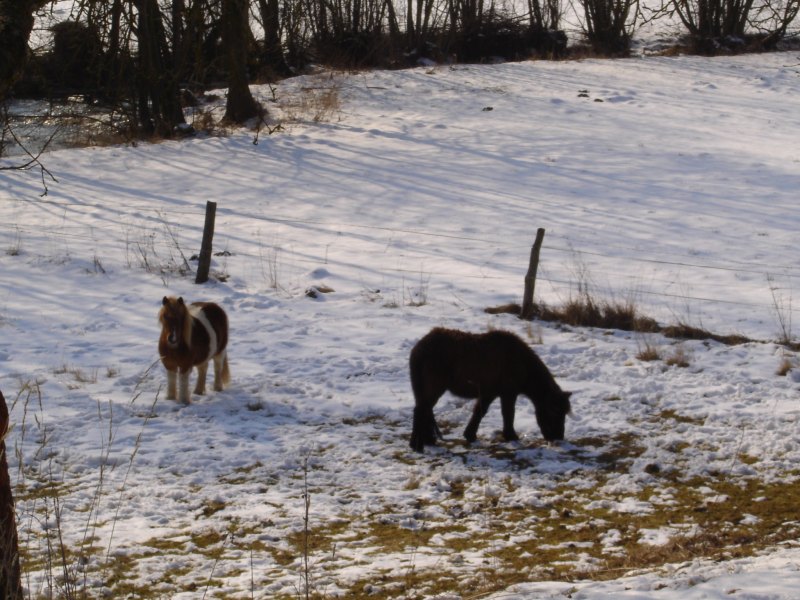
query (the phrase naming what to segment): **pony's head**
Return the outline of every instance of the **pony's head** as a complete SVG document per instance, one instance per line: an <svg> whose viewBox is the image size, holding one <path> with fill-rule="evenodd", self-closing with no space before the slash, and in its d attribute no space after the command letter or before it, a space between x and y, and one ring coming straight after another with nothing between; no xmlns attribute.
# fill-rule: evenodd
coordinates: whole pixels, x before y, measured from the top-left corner
<svg viewBox="0 0 800 600"><path fill-rule="evenodd" d="M170 347L175 348L180 344L181 338L186 338L190 333L191 318L187 308L182 297L175 298L165 296L162 301L162 305L159 315L159 321L162 327L162 337Z"/></svg>
<svg viewBox="0 0 800 600"><path fill-rule="evenodd" d="M557 388L552 394L548 394L548 397L543 401L538 399L534 401L535 413L537 421L543 436L548 441L559 441L564 439L565 424L566 416L571 413L571 408L570 397L573 392L566 392Z"/></svg>

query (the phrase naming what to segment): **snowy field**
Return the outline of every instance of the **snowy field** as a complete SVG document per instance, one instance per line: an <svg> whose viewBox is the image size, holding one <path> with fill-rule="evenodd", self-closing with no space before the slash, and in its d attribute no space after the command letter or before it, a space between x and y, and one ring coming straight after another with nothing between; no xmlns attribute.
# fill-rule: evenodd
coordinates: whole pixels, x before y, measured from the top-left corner
<svg viewBox="0 0 800 600"><path fill-rule="evenodd" d="M785 53L722 58L666 57L443 67L302 77L257 91L282 129L272 135L245 130L151 145L60 150L41 157L46 170L0 171L0 386L11 408L12 429L6 440L16 496L26 586L32 598L86 591L90 597L185 598L350 598L528 599L537 598L795 598L800 585L799 371L795 353L775 342L793 336L800 190L800 55ZM471 403L445 395L436 411L447 440L419 456L407 447L413 401L408 380L408 353L415 342L433 326L512 330L530 342L574 401L564 444L545 445L527 399L517 404L518 443L502 442L499 405L491 408L471 448L461 438ZM182 406L165 399L165 375L157 359L158 311L164 295L219 302L230 315L232 385ZM484 308L520 301L531 245L538 227L545 228L536 299L557 306L587 290L600 301L626 301L663 324L681 323L755 340L738 346L636 333L570 327L485 313ZM207 200L218 203L211 283L193 284Z"/></svg>

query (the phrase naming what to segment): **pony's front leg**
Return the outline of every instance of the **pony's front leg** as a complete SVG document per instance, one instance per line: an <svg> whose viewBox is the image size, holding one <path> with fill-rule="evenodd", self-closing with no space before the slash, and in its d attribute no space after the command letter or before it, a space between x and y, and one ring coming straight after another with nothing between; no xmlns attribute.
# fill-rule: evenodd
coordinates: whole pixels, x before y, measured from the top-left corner
<svg viewBox="0 0 800 600"><path fill-rule="evenodd" d="M418 405L414 408L412 427L412 432L410 440L410 445L413 450L420 452L424 452L424 445L436 445L437 439L437 433L441 438L441 434L435 420L432 408L425 405L428 403L423 403L422 406Z"/></svg>
<svg viewBox="0 0 800 600"><path fill-rule="evenodd" d="M168 400L175 400L177 397L177 375L176 371L167 370L167 396L166 396Z"/></svg>
<svg viewBox="0 0 800 600"><path fill-rule="evenodd" d="M464 432L464 437L468 443L473 443L477 438L477 431L480 424L494 398L479 398L475 404L472 416Z"/></svg>
<svg viewBox="0 0 800 600"><path fill-rule="evenodd" d="M208 366L208 361L206 361L197 365L197 378L196 385L194 391L195 394L201 395L205 394L205 383L207 374Z"/></svg>
<svg viewBox="0 0 800 600"><path fill-rule="evenodd" d="M413 414L412 427L412 431L410 439L410 447L417 452L423 452L425 440L422 431L426 428L425 424L427 415L425 411L418 406L415 406Z"/></svg>
<svg viewBox="0 0 800 600"><path fill-rule="evenodd" d="M178 401L184 404L190 404L191 400L189 389L189 378L191 371L190 367L187 371L179 371L178 376Z"/></svg>
<svg viewBox="0 0 800 600"><path fill-rule="evenodd" d="M501 397L501 407L503 422L503 434L506 441L518 441L519 439L514 427L516 396L509 396L505 397Z"/></svg>

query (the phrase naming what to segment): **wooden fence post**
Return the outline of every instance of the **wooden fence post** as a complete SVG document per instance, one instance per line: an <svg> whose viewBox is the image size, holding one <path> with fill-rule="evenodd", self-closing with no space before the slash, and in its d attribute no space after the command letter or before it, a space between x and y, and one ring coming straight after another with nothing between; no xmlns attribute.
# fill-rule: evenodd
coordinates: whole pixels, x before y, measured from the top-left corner
<svg viewBox="0 0 800 600"><path fill-rule="evenodd" d="M538 269L539 255L545 232L544 228L538 228L536 238L531 250L528 270L525 277L524 284L524 290L522 306L520 314L520 318L529 320L533 318L534 306L533 300L537 270Z"/></svg>
<svg viewBox="0 0 800 600"><path fill-rule="evenodd" d="M206 282L208 278L212 253L212 246L214 231L216 204L215 202L207 201L206 208L205 221L197 272L195 283L198 284Z"/></svg>
<svg viewBox="0 0 800 600"><path fill-rule="evenodd" d="M24 600L18 546L18 541L14 503L7 463L5 438L9 425L9 413L4 397L0 391L0 600Z"/></svg>

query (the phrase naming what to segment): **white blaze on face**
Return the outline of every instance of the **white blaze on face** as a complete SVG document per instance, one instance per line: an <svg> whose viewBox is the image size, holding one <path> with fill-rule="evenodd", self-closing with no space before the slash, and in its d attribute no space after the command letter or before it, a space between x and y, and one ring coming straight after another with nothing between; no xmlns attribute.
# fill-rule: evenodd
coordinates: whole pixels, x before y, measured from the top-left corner
<svg viewBox="0 0 800 600"><path fill-rule="evenodd" d="M189 314L200 322L207 332L209 337L209 352L206 361L211 360L213 356L217 353L218 342L216 333L202 309L201 307L193 306L189 306Z"/></svg>

